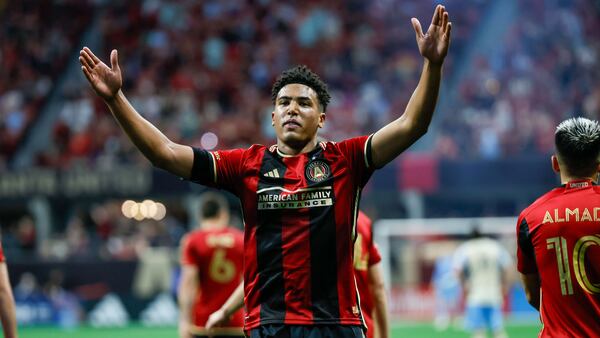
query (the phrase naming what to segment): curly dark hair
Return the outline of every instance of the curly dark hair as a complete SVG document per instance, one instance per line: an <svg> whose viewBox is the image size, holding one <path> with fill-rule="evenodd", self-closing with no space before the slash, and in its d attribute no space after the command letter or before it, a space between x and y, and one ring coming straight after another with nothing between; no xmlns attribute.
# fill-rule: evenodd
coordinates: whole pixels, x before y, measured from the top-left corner
<svg viewBox="0 0 600 338"><path fill-rule="evenodd" d="M273 85L272 88L271 96L273 104L275 104L279 91L286 85L294 83L306 85L316 92L319 102L322 107L323 112L325 112L328 104L329 104L331 97L328 91L327 86L319 77L318 75L313 72L305 65L300 65L285 71L281 74Z"/></svg>

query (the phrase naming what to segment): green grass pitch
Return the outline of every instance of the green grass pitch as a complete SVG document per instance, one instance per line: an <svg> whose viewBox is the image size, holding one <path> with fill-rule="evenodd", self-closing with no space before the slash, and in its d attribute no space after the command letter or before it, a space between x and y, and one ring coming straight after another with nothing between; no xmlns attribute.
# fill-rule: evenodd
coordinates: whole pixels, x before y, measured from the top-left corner
<svg viewBox="0 0 600 338"><path fill-rule="evenodd" d="M54 328L43 327L37 328L20 328L19 335L22 338L54 338L58 337L65 338L104 338L108 337L113 338L177 338L177 331L175 327L148 328L136 325L132 325L125 328L100 328L82 327L71 330L65 330ZM445 331L439 332L435 330L431 324L393 324L391 338L417 338L428 337L451 338L468 338L469 334L457 328L451 328ZM540 329L539 325L526 325L508 324L507 329L508 337L536 337Z"/></svg>

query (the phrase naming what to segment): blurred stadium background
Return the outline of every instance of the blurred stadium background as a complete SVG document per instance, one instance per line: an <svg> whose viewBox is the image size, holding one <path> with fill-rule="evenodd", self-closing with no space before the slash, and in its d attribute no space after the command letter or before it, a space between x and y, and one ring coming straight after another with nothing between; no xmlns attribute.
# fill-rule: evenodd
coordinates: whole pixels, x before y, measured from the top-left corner
<svg viewBox="0 0 600 338"><path fill-rule="evenodd" d="M183 234L196 225L196 207L204 188L152 168L122 133L102 102L94 96L80 71L77 56L81 46L89 46L105 60L112 47L119 50L126 92L135 107L173 140L207 149L245 147L253 143L273 143L274 135L270 125L270 87L277 74L294 64L307 64L325 79L334 95L322 136L334 140L372 132L401 113L417 82L421 63L409 20L414 16L427 23L436 2L423 0L321 1L230 0L178 1L145 0L119 1L96 0L0 0L0 229L17 304L22 337L54 337L59 329L61 337L176 337L176 305L173 298L177 276L178 245ZM497 234L513 253L514 217L537 196L559 183L550 168L554 125L569 116L584 115L597 120L600 116L600 0L450 0L444 1L453 22L453 39L438 109L429 133L405 154L375 174L363 194L361 208L376 221L375 231L385 243L394 337L434 336L435 302L432 281L436 259L449 255L472 225L497 217L487 231ZM509 336L533 336L539 327L516 279L505 308ZM466 337L457 318L439 337ZM403 220L424 218L416 230ZM382 224L393 224L394 231L381 234ZM237 202L235 224L241 227Z"/></svg>

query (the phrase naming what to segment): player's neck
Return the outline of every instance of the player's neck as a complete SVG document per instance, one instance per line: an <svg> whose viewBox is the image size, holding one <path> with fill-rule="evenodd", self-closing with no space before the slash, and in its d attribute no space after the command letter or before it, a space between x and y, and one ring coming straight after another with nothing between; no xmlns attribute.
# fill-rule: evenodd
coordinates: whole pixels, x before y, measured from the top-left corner
<svg viewBox="0 0 600 338"><path fill-rule="evenodd" d="M277 149L280 154L286 156L294 156L312 151L318 145L316 138L311 140L305 144L288 144L279 139L277 142Z"/></svg>
<svg viewBox="0 0 600 338"><path fill-rule="evenodd" d="M570 182L575 181L579 181L590 180L595 183L598 183L598 173L595 174L590 176L581 177L577 176L573 176L569 174L562 171L560 173L561 180L561 184L567 184Z"/></svg>
<svg viewBox="0 0 600 338"><path fill-rule="evenodd" d="M201 227L204 229L221 229L226 227L226 223L219 219L206 219L201 221Z"/></svg>

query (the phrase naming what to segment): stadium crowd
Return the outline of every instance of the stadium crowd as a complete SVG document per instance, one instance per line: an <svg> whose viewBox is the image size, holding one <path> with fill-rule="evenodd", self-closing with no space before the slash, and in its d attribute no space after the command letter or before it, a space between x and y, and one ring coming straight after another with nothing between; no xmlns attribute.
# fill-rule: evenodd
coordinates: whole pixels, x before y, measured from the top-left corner
<svg viewBox="0 0 600 338"><path fill-rule="evenodd" d="M91 6L88 2L72 1L9 1L0 3L0 65L3 69L0 73L0 169L4 168L17 149L31 123L35 119L68 62L72 62L71 56L85 26L91 19Z"/></svg>
<svg viewBox="0 0 600 338"><path fill-rule="evenodd" d="M238 1L166 2L148 0L120 2L9 2L2 12L1 64L8 70L0 75L0 168L4 167L59 76L85 25L91 20L90 7L101 8L99 22L104 52L117 47L125 76L125 89L140 112L175 141L207 148L244 146L257 142L272 142L270 87L276 75L291 64L306 63L327 80L334 98L329 108L324 137L337 140L374 130L390 118L388 113L404 106L417 79L419 57L414 49L412 32L407 27L410 16L424 17L433 4L429 1L400 5L390 1L309 1L297 6L285 1L242 2ZM479 56L458 88L458 103L451 111L439 112L435 150L440 157L494 158L548 152L552 149L552 127L572 113L587 112L592 118L600 116L600 89L598 59L600 48L598 16L600 9L589 1L547 3L533 0L519 2L519 15L507 31L500 54ZM60 258L96 256L111 258L134 258L139 243L152 242L150 233L180 233L187 223L177 219L139 227L119 214L117 201L97 205L86 215L71 214L45 243L36 243L35 225L29 216L4 227L8 250L28 252L41 245L41 256ZM62 94L64 101L48 147L37 156L37 164L58 169L87 164L99 168L125 163L149 165L115 123L107 109L84 84L71 83ZM459 57L486 9L485 1L449 1L458 25L445 73L452 75L452 60ZM82 12L66 25L58 25L66 17ZM169 238L170 246L177 246L179 234Z"/></svg>
<svg viewBox="0 0 600 338"><path fill-rule="evenodd" d="M217 146L223 148L273 142L274 136L270 123L271 102L268 94L272 83L280 71L297 63L307 64L327 81L334 97L323 136L338 141L353 135L371 132L390 120L390 113L404 107L418 78L420 59L413 47L414 37L410 25L410 16L427 17L433 1L416 2L407 7L391 1L314 1L297 4L287 1L264 1L260 2L222 1L185 2L138 1L106 3L101 20L104 60L112 47L118 49L125 77L125 89L135 107L149 120L176 142L210 148ZM61 116L54 127L54 145L38 155L38 164L53 167L69 166L72 161L102 166L126 162L147 164L120 131L104 105L90 96L90 91L80 86L69 89ZM455 33L452 52L459 54L485 7L485 1L452 2L453 10L464 27ZM446 71L452 72L451 58Z"/></svg>
<svg viewBox="0 0 600 338"><path fill-rule="evenodd" d="M592 1L549 1L527 0L518 2L518 16L509 28L501 44L504 48L500 54L478 56L465 80L460 84L458 105L451 111L440 113L441 121L440 135L437 142L437 154L452 158L471 158L494 159L505 157L534 154L550 154L553 149L553 131L558 122L575 115L587 114L588 118L596 119L600 117L600 65L598 61L600 53L600 20L600 6Z"/></svg>

